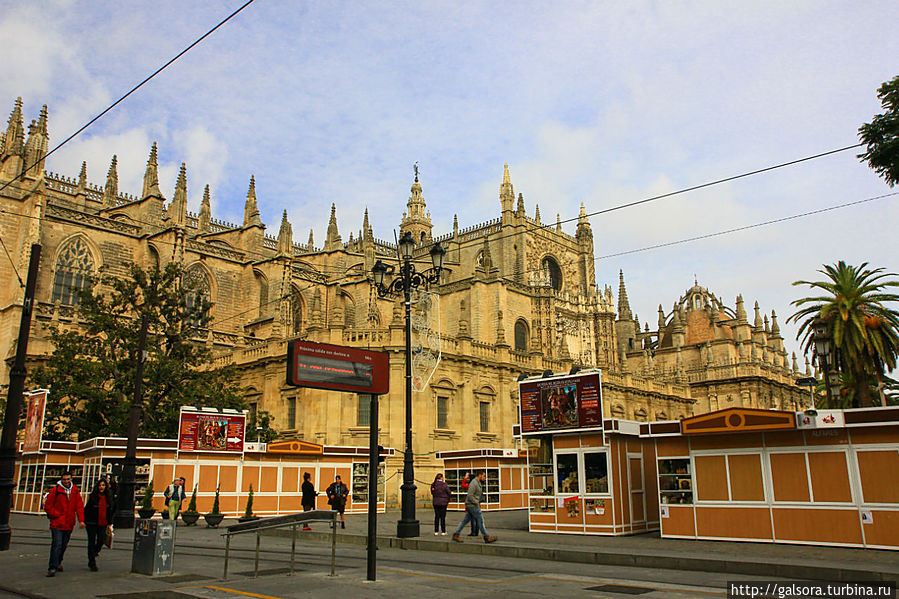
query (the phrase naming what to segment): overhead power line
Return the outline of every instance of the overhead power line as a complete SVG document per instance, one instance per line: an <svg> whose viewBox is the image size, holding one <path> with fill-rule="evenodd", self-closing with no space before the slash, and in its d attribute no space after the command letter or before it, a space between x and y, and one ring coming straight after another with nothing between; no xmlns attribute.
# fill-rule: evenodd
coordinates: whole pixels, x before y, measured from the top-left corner
<svg viewBox="0 0 899 599"><path fill-rule="evenodd" d="M758 223L753 224L688 238L620 252L594 257L599 260L647 251L710 238L747 230L818 214L899 195L899 191L882 195L802 213Z"/></svg>
<svg viewBox="0 0 899 599"><path fill-rule="evenodd" d="M109 106L90 120L47 153L42 159L45 159L69 142L131 95L136 91L210 35L249 5L256 0L247 0L244 4L234 11L212 28L185 48L171 59L161 66ZM36 161L22 170L23 174L29 172L38 162ZM10 185L14 179L0 187L0 192Z"/></svg>

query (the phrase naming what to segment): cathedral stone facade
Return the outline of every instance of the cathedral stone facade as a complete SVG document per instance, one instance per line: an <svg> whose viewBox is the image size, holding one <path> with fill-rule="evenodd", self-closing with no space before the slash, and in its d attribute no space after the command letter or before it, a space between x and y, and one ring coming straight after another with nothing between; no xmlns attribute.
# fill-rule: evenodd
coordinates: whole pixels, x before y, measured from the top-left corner
<svg viewBox="0 0 899 599"><path fill-rule="evenodd" d="M49 137L46 106L24 134L22 102L18 99L0 141L0 185L12 183L0 192L0 232L19 273L25 277L32 242L43 246L29 354L33 362L51 353L46 326L55 323L77 325L76 292L98 274L125 275L131 261L148 268L178 260L213 303L213 322L200 341L212 348L219 364L237 363L252 415L262 409L274 415L273 427L283 436L328 445L367 445L368 399L349 394L286 386L286 341L297 338L389 351L391 393L382 398L380 420L382 445L402 448L404 427L404 319L398 298L379 298L371 286L371 269L376 260L396 264L397 246L374 237L367 211L360 215L361 230L342 239L334 205L323 242L317 246L312 231L305 243L296 242L285 210L276 236L268 234L258 209L254 178L250 176L242 224L214 219L208 185L198 215L187 211L187 168L183 164L169 200L157 184L157 144L150 149L142 188L136 196L118 190L117 159L113 155L102 186L90 182L86 163L76 178L44 170ZM675 419L730 406L796 409L808 402L802 389L792 383L798 374L795 357L789 360L774 316L761 318L757 307L751 326L739 296L733 311L707 290L695 284L667 313L660 307L657 331L642 328L630 309L622 273L616 305L611 287L596 283L593 232L582 205L574 236L562 230L561 223L542 223L538 206L529 216L522 193L516 196L507 165L500 184L498 216L485 222L447 232L434 232L421 184L415 176L399 227L418 242L414 260L419 270L430 267L429 249L438 241L446 250L445 273L430 289L438 297L441 360L425 388L413 398L414 453L421 480L440 467L434 453L452 449L517 447L512 428L518 421L516 380L521 373L568 372L573 366L602 368L605 415L636 420ZM7 381L18 328L22 294L9 260L0 260L0 354L0 378ZM402 467L400 457L388 464L388 477ZM389 500L398 491L388 485Z"/></svg>

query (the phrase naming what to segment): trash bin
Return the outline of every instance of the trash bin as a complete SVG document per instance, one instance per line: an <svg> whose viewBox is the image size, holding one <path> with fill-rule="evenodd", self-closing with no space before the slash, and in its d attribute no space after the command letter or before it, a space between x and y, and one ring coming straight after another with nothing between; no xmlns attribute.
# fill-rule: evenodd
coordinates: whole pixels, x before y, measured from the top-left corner
<svg viewBox="0 0 899 599"><path fill-rule="evenodd" d="M131 572L148 575L169 575L173 573L173 559L175 535L175 521L166 521L147 519L138 519L135 521L133 554Z"/></svg>

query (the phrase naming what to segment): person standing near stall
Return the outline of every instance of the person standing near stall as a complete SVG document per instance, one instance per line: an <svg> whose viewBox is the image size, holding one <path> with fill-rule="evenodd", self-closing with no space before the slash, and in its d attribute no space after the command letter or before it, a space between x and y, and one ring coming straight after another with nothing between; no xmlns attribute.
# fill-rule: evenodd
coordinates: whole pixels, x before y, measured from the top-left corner
<svg viewBox="0 0 899 599"><path fill-rule="evenodd" d="M95 484L84 507L84 519L88 541L87 545L88 561L88 566L91 571L97 571L96 558L99 554L104 544L107 534L107 527L111 525L115 507L115 502L111 491L105 479L101 478Z"/></svg>
<svg viewBox="0 0 899 599"><path fill-rule="evenodd" d="M340 514L341 524L341 528L345 528L345 521L344 512L349 492L348 488L341 480L340 476L336 474L335 480L326 490L329 505Z"/></svg>
<svg viewBox="0 0 899 599"><path fill-rule="evenodd" d="M432 502L435 513L434 532L435 536L439 534L446 535L446 518L447 508L451 495L449 487L443 479L443 473L438 473L430 488L432 496Z"/></svg>
<svg viewBox="0 0 899 599"><path fill-rule="evenodd" d="M302 495L302 499L301 501L304 512L314 510L317 493L312 482L310 473L306 472L303 476L304 480L301 487ZM304 523L302 530L307 531L311 529L308 523Z"/></svg>
<svg viewBox="0 0 899 599"><path fill-rule="evenodd" d="M485 543L493 543L498 539L494 536L489 535L484 524L480 504L483 499L483 484L486 479L486 472L480 471L475 478L471 480L465 502L466 513L464 517L452 535L452 540L459 543L463 542L460 536L460 532L470 520L476 520Z"/></svg>

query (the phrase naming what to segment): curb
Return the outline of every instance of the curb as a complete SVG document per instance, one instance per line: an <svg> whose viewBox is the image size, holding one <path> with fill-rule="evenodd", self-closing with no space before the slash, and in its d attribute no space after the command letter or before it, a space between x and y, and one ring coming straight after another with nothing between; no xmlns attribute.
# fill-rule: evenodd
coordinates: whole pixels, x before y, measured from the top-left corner
<svg viewBox="0 0 899 599"><path fill-rule="evenodd" d="M402 539L395 537L378 537L378 546L398 549L479 555L615 566L684 570L785 578L803 580L824 580L844 582L873 581L894 581L898 573L874 570L800 563L787 563L772 561L737 561L713 557L693 557L672 555L621 553L572 549L552 549L534 546L469 543L455 543L418 538L414 539ZM338 544L366 546L368 538L364 535L337 533ZM310 541L331 542L331 532L306 531L297 535L298 539ZM271 530L261 533L269 536L290 537L291 533L286 530Z"/></svg>

